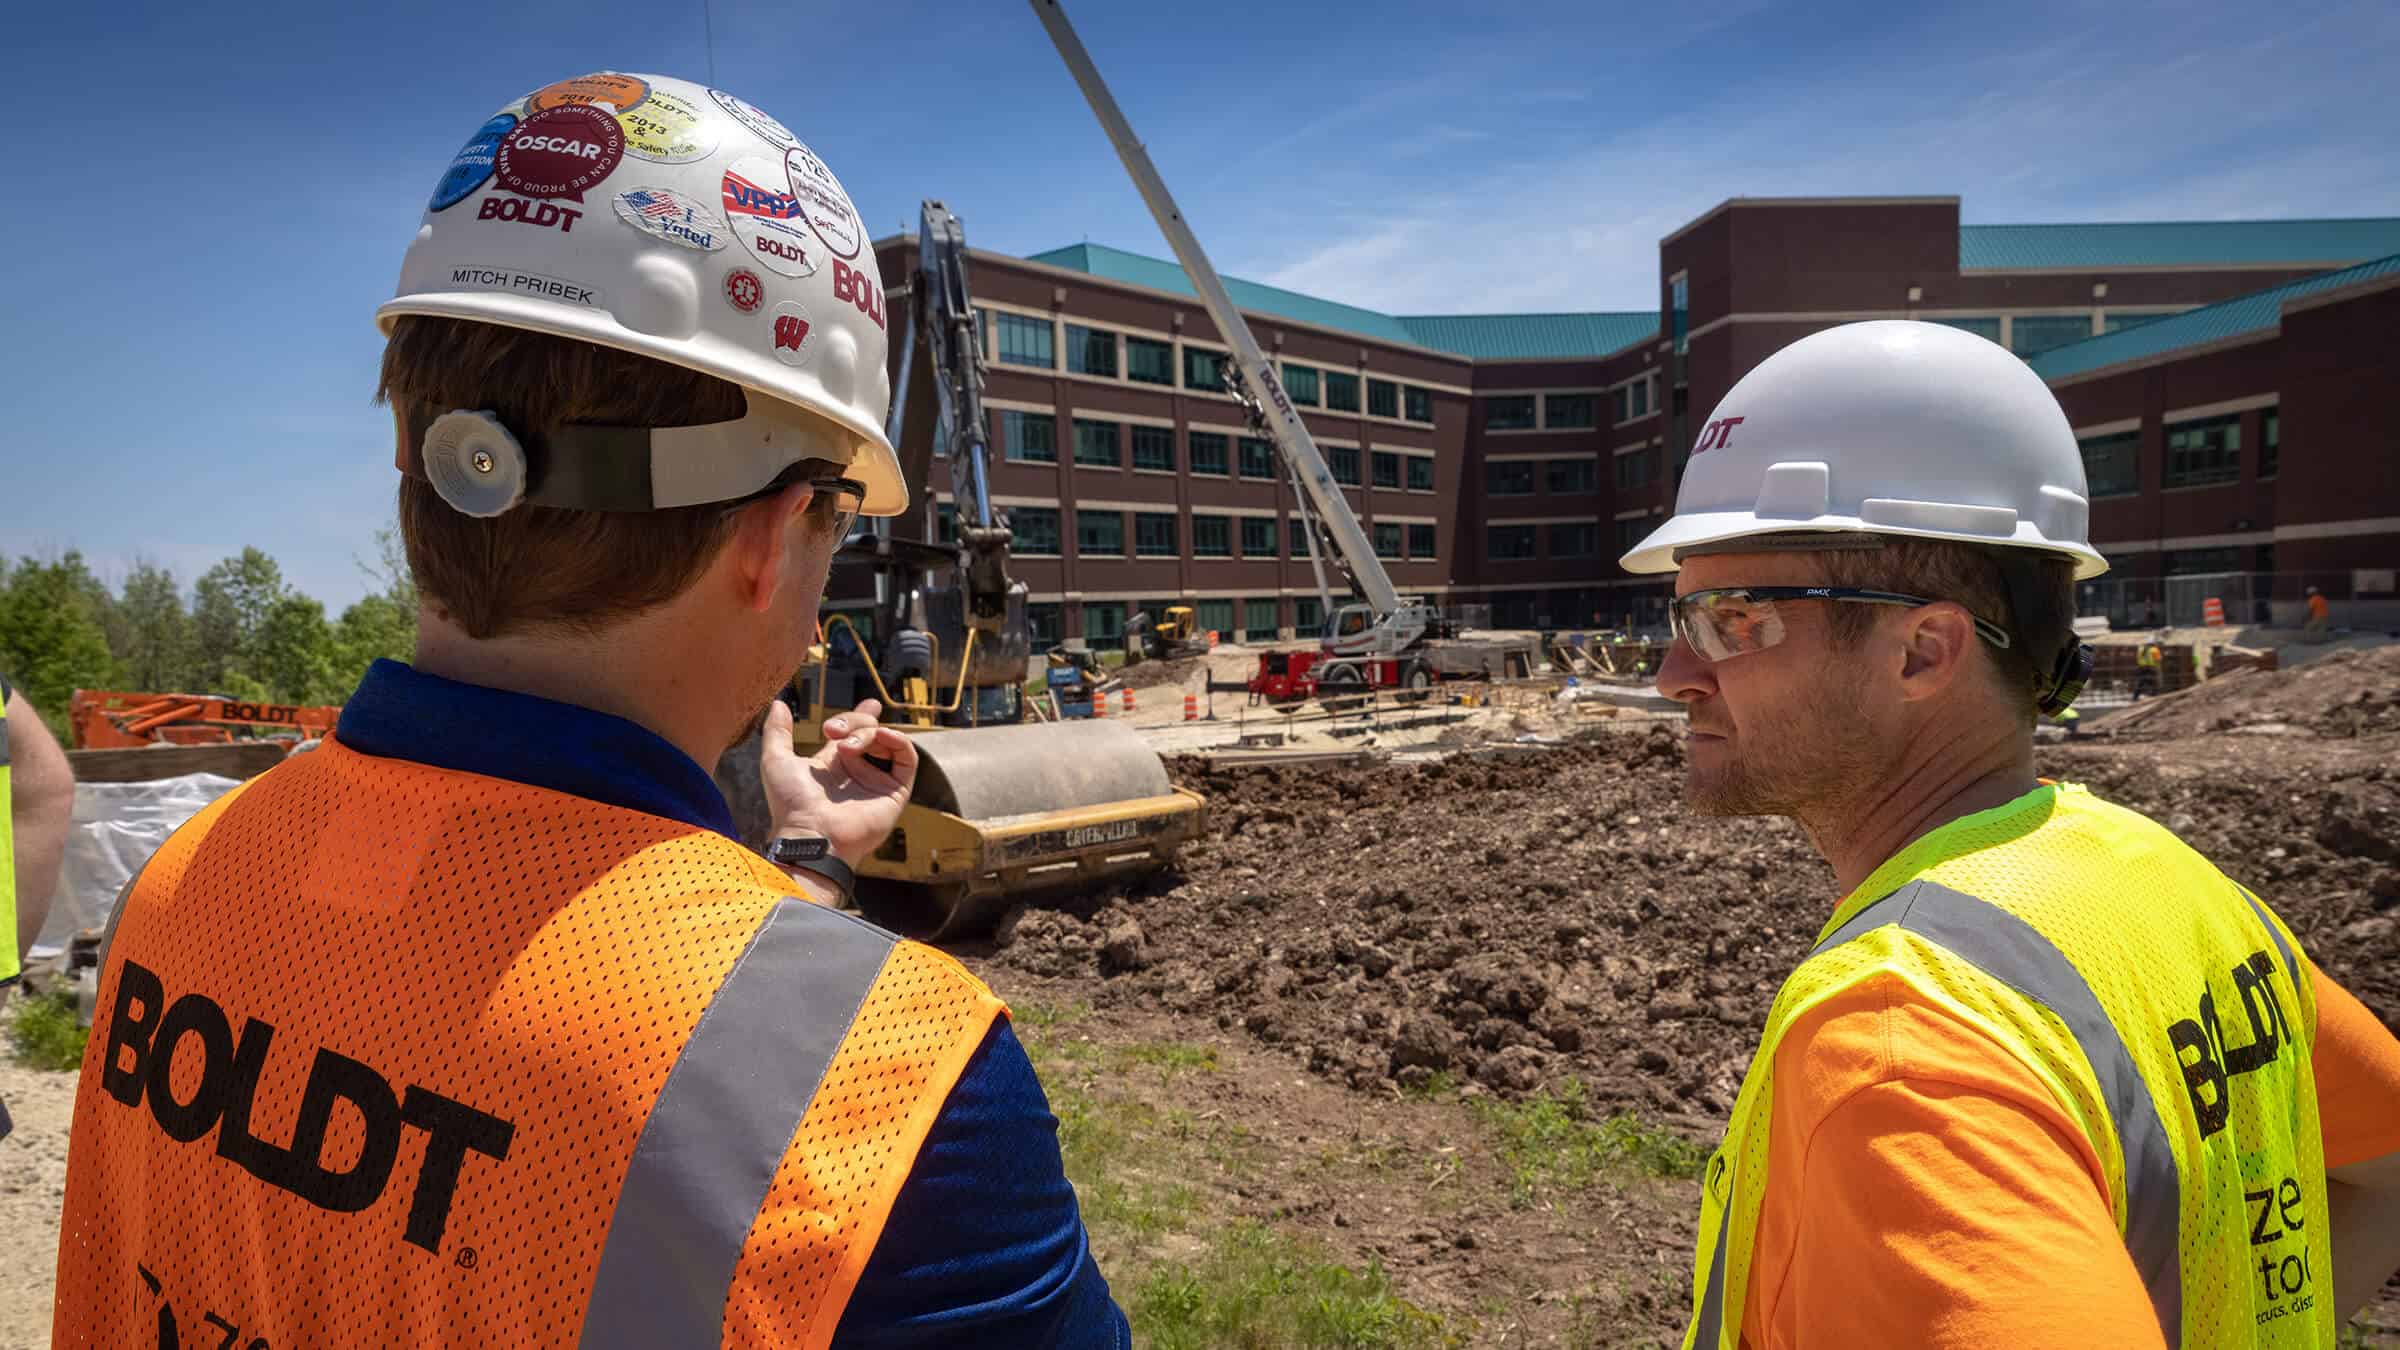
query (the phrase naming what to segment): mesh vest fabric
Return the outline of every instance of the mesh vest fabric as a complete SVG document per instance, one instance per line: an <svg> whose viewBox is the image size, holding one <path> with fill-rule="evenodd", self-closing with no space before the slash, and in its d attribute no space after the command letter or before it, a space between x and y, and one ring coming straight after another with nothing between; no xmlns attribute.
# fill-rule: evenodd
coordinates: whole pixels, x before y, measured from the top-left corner
<svg viewBox="0 0 2400 1350"><path fill-rule="evenodd" d="M2080 1123L2107 1176L2107 1203L2155 1301L2171 1345L2331 1345L2333 1341L2321 1142L2310 1057L2315 1025L2314 995L2290 933L2260 902L2155 823L2070 785L2046 785L2015 802L1939 828L1894 856L1836 910L1817 947L1780 989L1724 1138L1705 1175L1690 1345L1735 1344L1740 1335L1766 1174L1778 1041L1811 1007L1864 980L1895 976L1922 998L1972 1025L2041 1080L2066 1116ZM2289 1199L2303 1227L2257 1224L2261 1195ZM1979 927L1922 919L1949 910Z"/></svg>
<svg viewBox="0 0 2400 1350"><path fill-rule="evenodd" d="M948 958L799 900L781 872L722 836L663 818L501 780L360 755L332 740L218 801L172 837L137 882L110 948L78 1095L58 1272L56 1345L149 1343L170 1315L187 1343L232 1325L236 1344L636 1344L632 1320L593 1309L663 1304L702 1314L722 1343L826 1344L939 1105L1001 1008L989 991ZM711 1122L760 1115L751 1099L808 1032L747 1010L778 1003L756 977L781 952L788 1007L820 994L848 1020L825 1031L825 1058L759 1156L715 1157ZM853 979L789 964L820 949L866 953L853 987L803 988ZM672 1261L609 1262L672 1233ZM706 1044L753 1054L754 1064L694 1065ZM389 1170L379 1187L323 1179ZM163 1011L127 997L153 983Z"/></svg>

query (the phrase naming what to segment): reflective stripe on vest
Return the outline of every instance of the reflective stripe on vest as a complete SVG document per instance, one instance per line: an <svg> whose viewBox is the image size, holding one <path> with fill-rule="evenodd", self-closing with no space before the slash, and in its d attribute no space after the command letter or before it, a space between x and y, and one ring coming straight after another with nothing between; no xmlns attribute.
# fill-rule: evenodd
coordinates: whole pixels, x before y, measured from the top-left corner
<svg viewBox="0 0 2400 1350"><path fill-rule="evenodd" d="M2169 1345L2179 1344L2182 1306L2179 1236L2180 1185L2175 1155L2153 1101L2122 1038L2081 975L2055 945L2018 917L1988 902L1921 879L1864 908L1810 952L1813 957L1888 924L1917 933L2055 1014L2074 1036L2102 1090L2122 1151L2127 1202L2123 1226L2126 1245L2152 1302ZM1722 1345L1728 1233L1734 1224L1730 1205L1719 1226L1706 1287L1693 1325L1693 1345Z"/></svg>
<svg viewBox="0 0 2400 1350"><path fill-rule="evenodd" d="M897 941L892 934L807 900L791 899L777 906L723 982L677 1060L640 1134L610 1223L579 1344L588 1348L707 1345L717 1342L735 1266L795 1130Z"/></svg>

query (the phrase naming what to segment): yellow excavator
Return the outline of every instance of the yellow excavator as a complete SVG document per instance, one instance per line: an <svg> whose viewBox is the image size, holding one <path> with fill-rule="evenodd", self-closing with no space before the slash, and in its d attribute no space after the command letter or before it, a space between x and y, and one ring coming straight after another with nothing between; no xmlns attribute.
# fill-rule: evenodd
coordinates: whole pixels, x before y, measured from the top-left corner
<svg viewBox="0 0 2400 1350"><path fill-rule="evenodd" d="M1128 659L1169 660L1205 654L1210 648L1206 635L1197 630L1194 608L1190 606L1167 606L1158 617L1153 618L1148 611L1137 611L1126 625L1125 645Z"/></svg>
<svg viewBox="0 0 2400 1350"><path fill-rule="evenodd" d="M912 734L921 762L913 796L887 843L858 868L861 910L878 923L923 940L961 939L987 930L1021 900L1159 870L1204 826L1204 800L1172 784L1158 755L1132 727L1105 719L1046 721L1025 691L1031 650L1024 583L1008 576L1010 528L987 493L989 441L982 401L983 364L968 287L963 229L941 202L922 205L910 340L901 355L889 433L922 504L929 538L939 519L930 485L935 446L949 462L956 528L954 545L893 538L886 521L855 535L837 551L822 637L784 695L795 711L795 748L805 756L822 745L821 722L871 696L884 704L883 720ZM766 829L754 768L738 750L718 770L746 836ZM926 347L933 406L909 425L910 388L918 347Z"/></svg>

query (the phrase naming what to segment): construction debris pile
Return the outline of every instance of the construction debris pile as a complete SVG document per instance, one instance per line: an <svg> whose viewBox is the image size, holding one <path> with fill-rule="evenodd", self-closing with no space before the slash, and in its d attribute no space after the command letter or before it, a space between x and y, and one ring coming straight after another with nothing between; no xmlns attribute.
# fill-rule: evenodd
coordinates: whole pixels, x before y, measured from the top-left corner
<svg viewBox="0 0 2400 1350"><path fill-rule="evenodd" d="M1730 1107L1767 1006L1782 978L1814 941L1836 898L1833 879L1798 828L1777 820L1699 818L1682 807L1683 735L1660 724L1548 752L1468 756L1413 766L1204 769L1194 760L1173 764L1178 779L1211 798L1210 833L1185 849L1180 873L1016 916L996 938L995 963L1074 987L1063 996L1207 1017L1288 1052L1315 1072L1372 1092L1445 1079L1512 1096L1578 1077L1596 1104L1634 1107L1709 1137ZM2266 750L2280 759L2265 772L2227 772L2225 764L2178 765L2190 746L2078 745L2045 750L2040 769L2152 814L2273 902L2322 965L2390 1018L2400 1013L2400 773L2358 743L2206 738L2253 765Z"/></svg>
<svg viewBox="0 0 2400 1350"><path fill-rule="evenodd" d="M2336 651L2285 671L2245 668L2225 671L2199 685L2153 701L2145 701L2108 718L2102 726L2114 736L2131 739L2175 738L2210 732L2238 732L2352 738L2400 732L2400 644L2369 649Z"/></svg>

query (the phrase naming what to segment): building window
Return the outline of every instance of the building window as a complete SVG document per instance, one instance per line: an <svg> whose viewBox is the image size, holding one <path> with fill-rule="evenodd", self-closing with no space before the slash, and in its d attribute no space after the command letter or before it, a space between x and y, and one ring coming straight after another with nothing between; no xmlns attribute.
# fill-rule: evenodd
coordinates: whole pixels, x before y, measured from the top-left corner
<svg viewBox="0 0 2400 1350"><path fill-rule="evenodd" d="M2271 479L2277 475L2279 464L2280 421L2279 408L2268 408L2261 414L2261 451L2258 475L2260 479Z"/></svg>
<svg viewBox="0 0 2400 1350"><path fill-rule="evenodd" d="M1071 372L1113 378L1117 375L1116 333L1068 323L1065 327L1067 368Z"/></svg>
<svg viewBox="0 0 2400 1350"><path fill-rule="evenodd" d="M1289 556L1295 559L1307 559L1312 545L1309 528L1299 517L1288 517L1287 522L1288 546Z"/></svg>
<svg viewBox="0 0 2400 1350"><path fill-rule="evenodd" d="M2093 498L2133 494L2139 491L2138 458L2140 435L2139 430L2120 434L2086 439L2079 442L2087 479L2087 493Z"/></svg>
<svg viewBox="0 0 2400 1350"><path fill-rule="evenodd" d="M942 502L935 505L935 542L944 545L953 545L958 541L957 524L957 509L954 503Z"/></svg>
<svg viewBox="0 0 2400 1350"><path fill-rule="evenodd" d="M1243 636L1244 641L1261 642L1276 640L1279 635L1279 601L1272 597L1259 597L1243 600Z"/></svg>
<svg viewBox="0 0 2400 1350"><path fill-rule="evenodd" d="M1379 451L1371 453L1372 485L1379 489L1400 489L1402 478L1401 455Z"/></svg>
<svg viewBox="0 0 2400 1350"><path fill-rule="evenodd" d="M1536 425L1536 397L1532 395L1492 397L1485 400L1485 429L1490 430L1530 429Z"/></svg>
<svg viewBox="0 0 2400 1350"><path fill-rule="evenodd" d="M1596 426L1596 404L1594 396L1587 394L1545 395L1544 404L1544 426L1549 429L1588 429Z"/></svg>
<svg viewBox="0 0 2400 1350"><path fill-rule="evenodd" d="M2173 425L2166 427L2166 470L2164 486L2171 488L2231 483L2240 478L2240 415L2234 414Z"/></svg>
<svg viewBox="0 0 2400 1350"><path fill-rule="evenodd" d="M1195 602L1195 626L1201 633L1213 632L1229 636L1234 630L1234 602L1230 599L1202 599Z"/></svg>
<svg viewBox="0 0 2400 1350"><path fill-rule="evenodd" d="M1302 635L1314 635L1321 632L1324 622L1322 603L1317 597L1295 597L1293 603L1295 633Z"/></svg>
<svg viewBox="0 0 2400 1350"><path fill-rule="evenodd" d="M1192 517L1193 553L1194 557L1221 558L1232 556L1232 548L1230 518L1222 515L1208 515L1195 513Z"/></svg>
<svg viewBox="0 0 2400 1350"><path fill-rule="evenodd" d="M1671 333L1675 353L1682 354L1688 351L1688 330L1689 286L1687 277L1677 276L1669 285L1669 302Z"/></svg>
<svg viewBox="0 0 2400 1350"><path fill-rule="evenodd" d="M1930 322L1959 329L1996 343L2001 339L2001 320L1997 317L1974 316L1970 317L1931 317Z"/></svg>
<svg viewBox="0 0 2400 1350"><path fill-rule="evenodd" d="M1407 460L1407 488L1411 491L1433 492L1436 484L1434 457L1427 456L1409 456Z"/></svg>
<svg viewBox="0 0 2400 1350"><path fill-rule="evenodd" d="M1486 558L1493 560L1515 560L1530 559L1536 557L1536 526L1527 525L1493 525L1486 528Z"/></svg>
<svg viewBox="0 0 2400 1350"><path fill-rule="evenodd" d="M1362 482L1360 452L1357 446L1327 445L1323 447L1330 470L1337 483L1346 486L1360 486Z"/></svg>
<svg viewBox="0 0 2400 1350"><path fill-rule="evenodd" d="M1009 519L1012 531L1012 550L1017 554L1057 556L1060 552L1060 513L1057 508L1045 507L1017 506L1009 509Z"/></svg>
<svg viewBox="0 0 2400 1350"><path fill-rule="evenodd" d="M1379 559L1397 560L1403 557L1403 529L1400 523L1378 521L1372 525L1372 541L1375 554Z"/></svg>
<svg viewBox="0 0 2400 1350"><path fill-rule="evenodd" d="M1036 653L1046 651L1058 645L1063 636L1063 605L1053 602L1027 604L1026 609L1027 628L1032 648Z"/></svg>
<svg viewBox="0 0 2400 1350"><path fill-rule="evenodd" d="M1127 606L1122 602L1085 602L1082 607L1083 636L1087 644L1114 644L1123 641Z"/></svg>
<svg viewBox="0 0 2400 1350"><path fill-rule="evenodd" d="M1079 555L1118 557L1124 556L1124 520L1122 512L1077 510L1076 516Z"/></svg>
<svg viewBox="0 0 2400 1350"><path fill-rule="evenodd" d="M996 315L998 359L1001 363L1047 369L1054 369L1053 328L1051 321L1003 312Z"/></svg>
<svg viewBox="0 0 2400 1350"><path fill-rule="evenodd" d="M1637 488L1649 484L1659 476L1661 456L1657 447L1647 447L1616 456L1615 469L1616 486L1621 490Z"/></svg>
<svg viewBox="0 0 2400 1350"><path fill-rule="evenodd" d="M1184 350L1184 388L1209 392L1224 392L1228 385L1229 359L1225 353L1205 350L1186 346Z"/></svg>
<svg viewBox="0 0 2400 1350"><path fill-rule="evenodd" d="M1437 528L1435 524L1421 523L1412 523L1407 526L1407 556L1413 560L1433 560L1437 555Z"/></svg>
<svg viewBox="0 0 2400 1350"><path fill-rule="evenodd" d="M1404 386L1405 398L1405 416L1408 421L1431 424L1435 421L1431 391L1415 386Z"/></svg>
<svg viewBox="0 0 2400 1350"><path fill-rule="evenodd" d="M1136 557L1173 557L1178 555L1177 534L1177 515L1170 513L1154 513L1143 512L1134 514L1135 548Z"/></svg>
<svg viewBox="0 0 2400 1350"><path fill-rule="evenodd" d="M1398 386L1393 382L1369 378L1367 382L1367 410L1369 415L1387 418L1397 418L1399 413Z"/></svg>
<svg viewBox="0 0 2400 1350"><path fill-rule="evenodd" d="M1074 459L1077 465L1117 468L1121 466L1121 425L1117 422L1077 418L1072 422L1075 436Z"/></svg>
<svg viewBox="0 0 2400 1350"><path fill-rule="evenodd" d="M1641 517L1622 518L1615 522L1615 550L1620 556L1636 548L1650 531L1649 522Z"/></svg>
<svg viewBox="0 0 2400 1350"><path fill-rule="evenodd" d="M1004 410L1001 415L1004 456L1009 461L1040 463L1055 463L1057 458L1054 437L1054 418L1051 414Z"/></svg>
<svg viewBox="0 0 2400 1350"><path fill-rule="evenodd" d="M2010 350L2021 357L2029 358L2042 352L2089 338L2092 334L2089 314L2069 315L2015 316L2011 324Z"/></svg>
<svg viewBox="0 0 2400 1350"><path fill-rule="evenodd" d="M1554 523L1548 527L1548 555L1553 558L1583 558L1592 556L1597 550L1598 528L1595 522Z"/></svg>
<svg viewBox="0 0 2400 1350"><path fill-rule="evenodd" d="M1258 437L1242 436L1238 444L1240 476L1247 479L1271 480L1277 477L1277 454L1273 442Z"/></svg>
<svg viewBox="0 0 2400 1350"><path fill-rule="evenodd" d="M1167 386L1174 384L1172 344L1130 336L1124 339L1126 372L1127 378L1132 381Z"/></svg>
<svg viewBox="0 0 2400 1350"><path fill-rule="evenodd" d="M1531 461L1495 461L1486 464L1486 493L1495 496L1528 495L1535 491L1535 467Z"/></svg>
<svg viewBox="0 0 2400 1350"><path fill-rule="evenodd" d="M2242 570L2240 546L2165 551L2162 555L2162 573L2168 576L2231 572Z"/></svg>
<svg viewBox="0 0 2400 1350"><path fill-rule="evenodd" d="M1359 377L1354 374L1326 370L1323 374L1324 405L1328 410L1356 413L1359 409Z"/></svg>
<svg viewBox="0 0 2400 1350"><path fill-rule="evenodd" d="M1652 379L1647 375L1632 384L1629 389L1631 404L1631 417L1637 419L1648 416L1651 411Z"/></svg>
<svg viewBox="0 0 2400 1350"><path fill-rule="evenodd" d="M1296 405L1315 406L1320 402L1319 372L1313 368L1286 363L1281 369L1287 394Z"/></svg>
<svg viewBox="0 0 2400 1350"><path fill-rule="evenodd" d="M1241 555L1253 558L1272 558L1276 556L1276 536L1274 517L1245 516L1240 518Z"/></svg>
<svg viewBox="0 0 2400 1350"><path fill-rule="evenodd" d="M1192 431L1188 437L1190 472L1195 475L1230 476L1230 439L1222 433Z"/></svg>
<svg viewBox="0 0 2400 1350"><path fill-rule="evenodd" d="M1172 472L1174 468L1173 433L1171 428L1136 424L1131 427L1132 466L1136 469Z"/></svg>
<svg viewBox="0 0 2400 1350"><path fill-rule="evenodd" d="M1597 461L1590 458L1549 460L1546 464L1546 490L1552 494L1580 494L1594 492L1597 486Z"/></svg>

